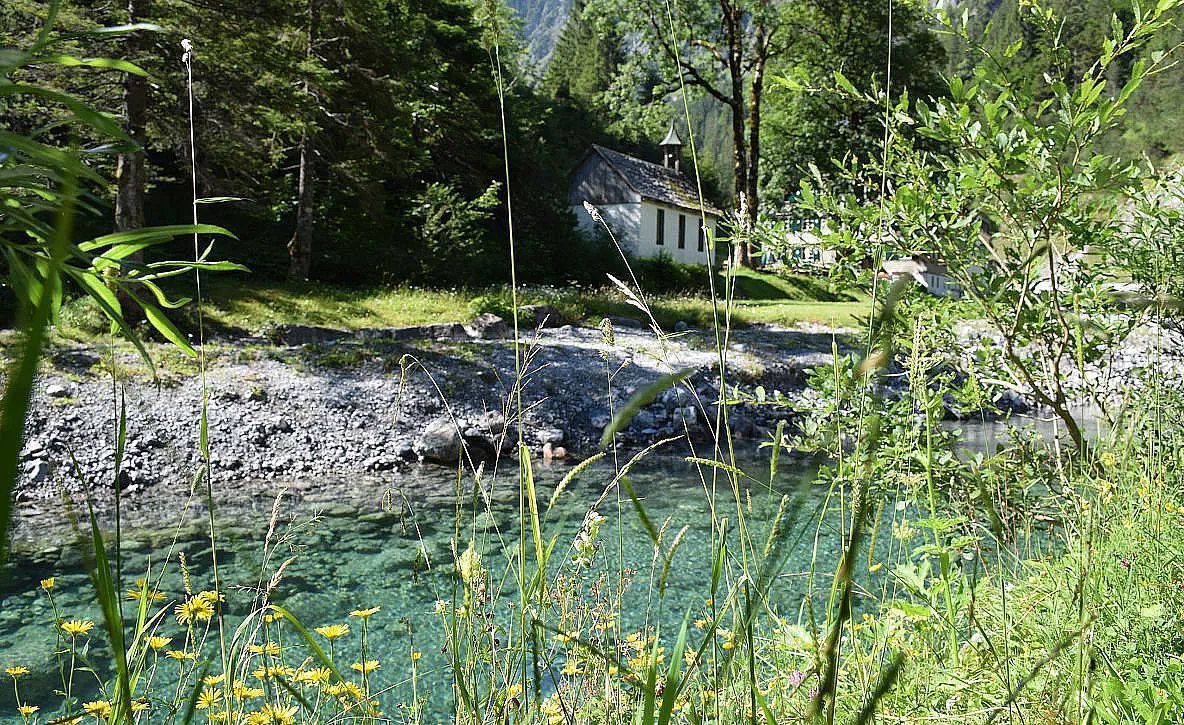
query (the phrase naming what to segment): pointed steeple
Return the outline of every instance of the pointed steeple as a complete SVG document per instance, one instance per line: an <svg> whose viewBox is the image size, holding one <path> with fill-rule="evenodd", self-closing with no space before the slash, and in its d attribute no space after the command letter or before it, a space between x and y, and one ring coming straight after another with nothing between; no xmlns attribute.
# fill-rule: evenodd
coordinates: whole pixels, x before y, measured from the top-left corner
<svg viewBox="0 0 1184 725"><path fill-rule="evenodd" d="M673 120L665 138L659 144L663 151L663 165L676 171L680 170L681 155L683 144L676 131Z"/></svg>

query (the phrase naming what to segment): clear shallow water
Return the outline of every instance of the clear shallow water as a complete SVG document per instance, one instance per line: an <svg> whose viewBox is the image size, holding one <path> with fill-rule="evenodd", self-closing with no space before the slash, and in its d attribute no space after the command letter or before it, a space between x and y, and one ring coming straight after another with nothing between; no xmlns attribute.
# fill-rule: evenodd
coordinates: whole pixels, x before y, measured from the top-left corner
<svg viewBox="0 0 1184 725"><path fill-rule="evenodd" d="M219 506L219 565L230 600L227 611L233 625L252 599L241 587L254 587L290 556L294 556L272 598L312 627L347 621L350 610L382 606L370 620L370 656L383 662L375 680L379 687L394 686L383 699L384 710L410 698L411 649L424 652L418 664L420 694L429 689L431 709L441 714L453 711L452 695L442 653L444 625L433 612L437 599L453 600L456 586L451 543L474 541L495 581L503 578L509 563L502 546L517 547L517 483L504 472L493 483L491 511L456 511L455 497L441 495L456 484L437 468L415 478L367 483L361 496L340 496L337 503L289 502L283 505L284 519L294 522L291 541L276 547L266 566L261 557L271 512L271 497L258 496L253 504ZM649 585L654 548L630 501L623 499L619 524L616 493L597 506L603 517L600 557L594 571L616 573L620 561L637 572L624 598L621 615L623 633L660 622L666 631L676 628L687 610L699 615L709 594L711 520L704 485L697 468L677 457L652 456L633 469L630 478L655 526L664 528L667 543L685 525L686 533L673 561L663 602ZM39 541L26 543L9 564L10 583L0 593L0 668L20 664L34 671L20 683L26 698L50 710L57 681L51 608L38 583L42 577L58 576L55 593L63 617L99 619L90 586L78 560L76 544ZM827 595L830 574L842 548L838 509L818 522L814 512L822 503L827 491L815 488L807 492L804 523L808 528L770 592L770 605L794 622L807 592L809 566L817 546L821 596ZM742 466L758 482L743 491L746 519L759 548L784 492L793 492L815 477L815 463L783 458L777 480L768 486L768 461L754 454ZM544 537L558 536L552 569L569 558L566 549L614 473L607 464L590 467L566 488L545 526ZM138 530L133 520L124 520L125 589L144 572L150 557L158 568L174 530L161 524ZM190 517L199 523L180 531L177 549L186 553L195 589L213 589L209 542L199 515ZM569 466L536 467L542 507ZM735 522L735 505L721 475L718 514ZM173 598L183 590L175 565L170 565L161 590ZM11 693L0 694L0 718L16 715ZM181 630L170 616L161 627L161 634L181 640ZM317 509L324 512L316 523L307 523ZM360 657L338 658L343 668ZM356 636L351 636L343 646L356 648ZM885 520L899 513L887 506ZM703 468L709 486L713 469ZM382 495L401 486L401 495ZM96 665L107 659L96 650Z"/></svg>

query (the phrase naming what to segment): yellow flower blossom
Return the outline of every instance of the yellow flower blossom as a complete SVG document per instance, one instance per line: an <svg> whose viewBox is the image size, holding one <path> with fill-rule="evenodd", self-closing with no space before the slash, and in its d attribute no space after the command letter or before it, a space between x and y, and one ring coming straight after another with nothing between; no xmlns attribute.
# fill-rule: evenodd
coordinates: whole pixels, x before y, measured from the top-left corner
<svg viewBox="0 0 1184 725"><path fill-rule="evenodd" d="M222 690L208 687L203 690L199 696L195 708L203 710L208 709L218 704L221 700L223 696Z"/></svg>
<svg viewBox="0 0 1184 725"><path fill-rule="evenodd" d="M265 653L272 656L278 656L280 653L280 647L277 643L269 641L263 645L252 644L248 646L248 651L254 654L263 654Z"/></svg>
<svg viewBox="0 0 1184 725"><path fill-rule="evenodd" d="M413 663L418 661L422 656L422 652L416 650L412 650L410 654L410 658Z"/></svg>
<svg viewBox="0 0 1184 725"><path fill-rule="evenodd" d="M147 587L145 579L136 579L134 588L129 588L126 593L126 598L130 600L139 601L143 592L147 591L147 597L149 601L159 601L165 599L165 595L161 592Z"/></svg>
<svg viewBox="0 0 1184 725"><path fill-rule="evenodd" d="M237 681L233 683L232 691L235 697L240 700L252 699L264 696L265 692L262 688L251 687L247 686L242 681Z"/></svg>
<svg viewBox="0 0 1184 725"><path fill-rule="evenodd" d="M315 628L316 632L331 641L341 637L350 633L350 628L348 624L334 624Z"/></svg>
<svg viewBox="0 0 1184 725"><path fill-rule="evenodd" d="M22 705L18 707L18 711L22 716L27 717L35 713L40 709L39 706L31 705Z"/></svg>
<svg viewBox="0 0 1184 725"><path fill-rule="evenodd" d="M289 678L296 672L292 667L283 665L274 665L270 666L256 668L252 673L253 676L260 680L271 678Z"/></svg>
<svg viewBox="0 0 1184 725"><path fill-rule="evenodd" d="M170 650L166 652L166 656L177 661L195 661L197 658L197 653L178 650Z"/></svg>
<svg viewBox="0 0 1184 725"><path fill-rule="evenodd" d="M60 628L71 637L75 637L88 634L94 626L94 622L89 620L70 620L61 623Z"/></svg>
<svg viewBox="0 0 1184 725"><path fill-rule="evenodd" d="M561 674L565 676L575 676L583 673L583 670L579 666L578 661L571 659L566 661L564 666L561 671Z"/></svg>
<svg viewBox="0 0 1184 725"><path fill-rule="evenodd" d="M204 593L200 593L177 605L174 609L174 613L179 624L188 625L192 623L209 621L215 614L212 602L203 596Z"/></svg>
<svg viewBox="0 0 1184 725"><path fill-rule="evenodd" d="M213 590L206 590L198 593L196 597L213 605L213 604L225 602L225 595Z"/></svg>
<svg viewBox="0 0 1184 725"><path fill-rule="evenodd" d="M55 586L56 581L56 577L50 577L45 579L40 580L40 586L44 591L48 592L53 590Z"/></svg>
<svg viewBox="0 0 1184 725"><path fill-rule="evenodd" d="M361 673L366 674L380 668L380 664L378 660L368 660L361 663L355 663L351 664L351 668Z"/></svg>
<svg viewBox="0 0 1184 725"><path fill-rule="evenodd" d="M374 607L362 610L355 610L351 611L349 616L356 617L365 620L382 609L379 605Z"/></svg>
<svg viewBox="0 0 1184 725"><path fill-rule="evenodd" d="M326 682L329 680L331 673L327 667L321 667L297 672L294 679L298 682L306 684L316 684Z"/></svg>
<svg viewBox="0 0 1184 725"><path fill-rule="evenodd" d="M566 722L567 718L559 701L557 696L551 695L541 703L541 711L546 717L549 725L560 725Z"/></svg>
<svg viewBox="0 0 1184 725"><path fill-rule="evenodd" d="M163 649L171 643L172 638L157 636L149 637L148 644L152 649L158 651Z"/></svg>
<svg viewBox="0 0 1184 725"><path fill-rule="evenodd" d="M23 666L13 666L5 669L5 674L15 679L30 674L30 670Z"/></svg>
<svg viewBox="0 0 1184 725"><path fill-rule="evenodd" d="M217 675L204 676L201 681L204 685L211 686L222 683L225 679L225 673Z"/></svg>
<svg viewBox="0 0 1184 725"><path fill-rule="evenodd" d="M282 725L289 725L295 722L295 718L299 708L295 706L283 706L272 704L268 704L263 707L260 712L269 716L272 722Z"/></svg>
<svg viewBox="0 0 1184 725"><path fill-rule="evenodd" d="M91 715L98 719L105 719L110 713L112 709L111 702L104 700L87 702L83 704L83 709L86 714Z"/></svg>

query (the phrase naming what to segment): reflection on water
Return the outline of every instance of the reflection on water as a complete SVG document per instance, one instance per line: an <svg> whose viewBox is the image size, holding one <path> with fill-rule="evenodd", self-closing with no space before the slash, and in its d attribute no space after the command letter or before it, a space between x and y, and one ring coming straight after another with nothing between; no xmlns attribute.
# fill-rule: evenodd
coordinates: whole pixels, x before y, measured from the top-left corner
<svg viewBox="0 0 1184 725"><path fill-rule="evenodd" d="M394 479L351 505L286 504L287 534L264 561L262 541L268 529L270 505L220 509L219 566L229 594L228 612L233 625L252 599L248 590L268 580L281 562L293 557L272 597L311 627L345 621L350 610L382 606L370 620L370 656L383 662L376 682L392 688L383 699L386 710L410 698L411 650L421 651L419 692L429 691L431 708L439 713L452 711L452 695L442 653L443 625L433 612L437 601L454 599L453 540L462 548L473 540L495 581L512 581L510 557L518 545L518 484L504 474L493 482L488 510L471 502L458 506L443 497L420 497L416 491L438 491L454 485L446 473L427 469L418 477ZM651 456L632 470L630 478L654 525L664 530L667 541L686 526L661 602L649 582L661 572L649 536L628 499L619 502L616 488L604 494L614 472L607 463L590 467L566 488L545 524L544 538L557 537L555 567L570 559L568 547L592 504L605 517L596 572L616 572L621 564L636 573L622 603L621 624L624 632L661 622L665 628L677 627L685 612L702 612L710 570L711 530L708 502L714 469L699 468L675 456ZM57 701L51 694L57 683L51 608L37 584L41 578L57 575L56 595L63 618L97 618L97 610L73 543L49 546L41 540L17 552L9 566L10 584L0 594L0 666L25 665L34 673L21 684L26 697L47 707ZM828 491L806 486L802 535L770 593L770 607L795 622L808 590L811 560L819 562L820 598L829 594L829 579L842 547L841 516L834 498L828 512L818 517ZM768 485L768 461L754 453L741 466L754 478L741 493L745 519L760 547L784 492L802 490L815 476L814 462L784 458L777 479ZM146 531L126 522L124 554L125 588L151 564L158 571L174 531L162 525ZM200 528L181 529L176 550L186 554L195 590L213 588L209 540ZM568 467L542 467L536 471L543 507ZM717 515L736 520L732 493L720 479ZM173 558L161 590L177 598L183 589ZM882 531L911 510L903 504L883 508ZM183 632L171 617L161 624L161 634L181 639ZM11 697L0 696L0 716L15 715ZM382 497L379 489L401 486L401 494ZM311 524L316 507L326 512ZM104 662L103 652L94 652L94 661ZM359 660L351 654L342 664Z"/></svg>

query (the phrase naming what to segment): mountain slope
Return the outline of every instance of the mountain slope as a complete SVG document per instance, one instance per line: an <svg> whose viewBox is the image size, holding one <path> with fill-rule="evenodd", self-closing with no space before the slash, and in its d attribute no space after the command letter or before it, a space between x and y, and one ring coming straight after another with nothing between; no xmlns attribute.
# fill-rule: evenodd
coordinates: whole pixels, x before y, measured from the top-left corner
<svg viewBox="0 0 1184 725"><path fill-rule="evenodd" d="M522 23L522 35L532 62L540 67L544 66L552 51L566 21L570 5L570 0L507 0L507 5L516 12Z"/></svg>

